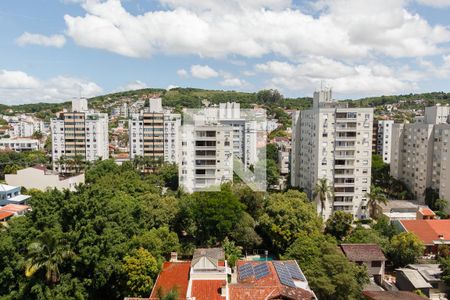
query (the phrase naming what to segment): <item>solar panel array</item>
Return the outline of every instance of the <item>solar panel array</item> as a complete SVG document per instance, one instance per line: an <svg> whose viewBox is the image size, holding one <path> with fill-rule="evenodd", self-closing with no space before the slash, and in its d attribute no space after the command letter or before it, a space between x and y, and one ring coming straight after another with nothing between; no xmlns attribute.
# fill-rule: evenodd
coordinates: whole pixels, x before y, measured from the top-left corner
<svg viewBox="0 0 450 300"><path fill-rule="evenodd" d="M292 278L304 281L306 281L306 279L302 273L301 272L298 266L295 262L285 262L285 265L290 273Z"/></svg>
<svg viewBox="0 0 450 300"><path fill-rule="evenodd" d="M247 263L239 267L239 277L241 280L245 279L254 275L254 273L253 266L249 263Z"/></svg>
<svg viewBox="0 0 450 300"><path fill-rule="evenodd" d="M270 274L269 269L267 263L263 263L256 265L254 268L255 278L258 279L262 278Z"/></svg>
<svg viewBox="0 0 450 300"><path fill-rule="evenodd" d="M280 282L284 285L289 286L294 288L296 287L292 277L289 271L285 265L283 263L279 262L273 262L274 265L278 275Z"/></svg>
<svg viewBox="0 0 450 300"><path fill-rule="evenodd" d="M254 276L257 280L262 278L270 274L270 271L268 266L267 263L261 263L254 266L250 263L242 264L239 268L239 279L242 280L252 276Z"/></svg>

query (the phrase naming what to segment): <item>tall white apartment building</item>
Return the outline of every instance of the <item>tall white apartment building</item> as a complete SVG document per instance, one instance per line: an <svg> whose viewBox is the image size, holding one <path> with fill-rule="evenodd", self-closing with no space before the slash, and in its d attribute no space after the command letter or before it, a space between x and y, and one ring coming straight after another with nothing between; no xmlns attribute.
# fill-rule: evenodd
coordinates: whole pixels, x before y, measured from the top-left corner
<svg viewBox="0 0 450 300"><path fill-rule="evenodd" d="M323 210L323 218L328 219L333 212L340 210L350 213L356 218L366 218L368 214L366 193L370 192L373 118L373 108L350 108L345 105L332 101L332 91L327 89L314 92L313 109L297 112L293 116L293 126L291 166L291 185L303 189L312 200L314 188L321 178L326 178L329 185L334 192L334 198L326 200ZM317 203L317 210L319 214L322 210L320 199L314 199Z"/></svg>
<svg viewBox="0 0 450 300"><path fill-rule="evenodd" d="M52 144L52 152L53 170L69 172L67 165L61 165L59 162L64 159L69 160L79 157L85 161L94 161L100 159L109 159L108 115L104 113L98 113L87 110L87 103L86 99L77 99L72 102L73 106L71 112L65 112L60 114L59 118L51 120Z"/></svg>
<svg viewBox="0 0 450 300"><path fill-rule="evenodd" d="M182 160L179 169L180 186L187 192L203 191L214 186L217 187L224 182L231 181L233 177L233 127L225 125L215 124L198 124L183 125L182 130Z"/></svg>
<svg viewBox="0 0 450 300"><path fill-rule="evenodd" d="M427 107L425 110L425 116L415 123L409 124L394 124L392 135L392 146L390 171L392 176L403 181L418 200L423 202L425 198L425 190L429 187L438 190L441 197L450 201L450 112L449 107L437 105L433 107Z"/></svg>
<svg viewBox="0 0 450 300"><path fill-rule="evenodd" d="M394 124L394 120L379 120L377 123L377 137L376 139L377 143L376 148L376 153L382 157L384 163L390 164L391 158L392 133L392 129Z"/></svg>
<svg viewBox="0 0 450 300"><path fill-rule="evenodd" d="M185 115L185 120L190 119L182 127L181 165L179 169L180 183L187 192L204 190L212 186L217 186L224 182L232 180L234 167L241 169L233 164L241 161L243 170L247 170L258 162L258 134L265 129L261 128L260 116L261 112L250 110L241 111L239 103L220 103L218 107L207 108Z"/></svg>
<svg viewBox="0 0 450 300"><path fill-rule="evenodd" d="M180 137L181 115L172 113L169 111L163 111L160 98L154 98L149 101L149 107L139 113L132 114L129 120L129 136L130 158L133 159L139 156L144 157L149 157L153 159L178 164L180 160L180 154L181 142Z"/></svg>

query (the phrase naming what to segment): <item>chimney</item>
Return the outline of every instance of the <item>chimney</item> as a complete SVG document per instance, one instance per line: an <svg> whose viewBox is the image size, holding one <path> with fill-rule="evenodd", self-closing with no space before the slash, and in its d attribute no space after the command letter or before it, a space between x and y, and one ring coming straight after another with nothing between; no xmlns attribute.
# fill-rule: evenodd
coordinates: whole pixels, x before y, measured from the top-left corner
<svg viewBox="0 0 450 300"><path fill-rule="evenodd" d="M171 255L170 262L177 262L178 260L177 256L177 252L171 252Z"/></svg>

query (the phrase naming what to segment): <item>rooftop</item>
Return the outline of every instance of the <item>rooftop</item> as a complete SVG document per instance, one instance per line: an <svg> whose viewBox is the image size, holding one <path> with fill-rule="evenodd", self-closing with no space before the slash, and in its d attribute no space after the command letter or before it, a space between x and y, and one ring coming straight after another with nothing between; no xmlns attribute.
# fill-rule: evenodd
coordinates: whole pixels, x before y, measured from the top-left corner
<svg viewBox="0 0 450 300"><path fill-rule="evenodd" d="M404 274L405 276L413 286L416 289L428 288L432 288L431 284L430 284L426 281L425 280L417 270L415 270L407 268L399 268L401 269L396 269L396 272L400 272Z"/></svg>
<svg viewBox="0 0 450 300"><path fill-rule="evenodd" d="M418 295L411 292L403 291L363 291L363 295L368 299L375 300L396 300L400 299L409 300L424 300L424 298Z"/></svg>
<svg viewBox="0 0 450 300"><path fill-rule="evenodd" d="M221 295L221 287L226 286L226 280L192 280L192 289L191 296L198 300L222 300L226 298Z"/></svg>
<svg viewBox="0 0 450 300"><path fill-rule="evenodd" d="M8 204L0 208L0 211L5 211L15 213L25 211L29 209L30 207L26 205L12 204Z"/></svg>
<svg viewBox="0 0 450 300"><path fill-rule="evenodd" d="M10 191L19 187L15 186L13 186L5 184L0 184L0 192L3 192L1 191L5 192Z"/></svg>
<svg viewBox="0 0 450 300"><path fill-rule="evenodd" d="M0 221L10 217L14 215L14 213L6 211L0 211Z"/></svg>
<svg viewBox="0 0 450 300"><path fill-rule="evenodd" d="M441 277L442 271L440 268L439 264L411 264L406 267L412 269L413 269L418 271L427 282L437 282L441 280L440 275Z"/></svg>
<svg viewBox="0 0 450 300"><path fill-rule="evenodd" d="M178 291L178 299L186 299L186 295L188 286L189 278L190 262L165 262L152 290L149 300L155 300L159 299L158 293L160 289L163 294L165 294L174 288Z"/></svg>
<svg viewBox="0 0 450 300"><path fill-rule="evenodd" d="M424 216L434 216L436 215L430 208L426 207L420 207L419 212Z"/></svg>
<svg viewBox="0 0 450 300"><path fill-rule="evenodd" d="M230 299L237 300L259 300L284 298L291 299L315 299L315 295L309 288L306 279L295 261L278 261L258 262L254 261L250 262L242 261L237 261L238 275L238 284L230 284Z"/></svg>
<svg viewBox="0 0 450 300"><path fill-rule="evenodd" d="M414 233L420 239L427 245L431 245L442 242L440 240L446 241L450 241L450 219L443 220L439 220L433 219L431 220L400 220L399 223L406 231Z"/></svg>
<svg viewBox="0 0 450 300"><path fill-rule="evenodd" d="M379 204L379 205L382 209L383 212L398 212L405 211L416 212L418 207L418 203L406 200L391 200L384 204Z"/></svg>
<svg viewBox="0 0 450 300"><path fill-rule="evenodd" d="M376 244L341 244L340 247L346 257L351 261L366 261L364 262L373 261L385 261L386 259L380 247Z"/></svg>

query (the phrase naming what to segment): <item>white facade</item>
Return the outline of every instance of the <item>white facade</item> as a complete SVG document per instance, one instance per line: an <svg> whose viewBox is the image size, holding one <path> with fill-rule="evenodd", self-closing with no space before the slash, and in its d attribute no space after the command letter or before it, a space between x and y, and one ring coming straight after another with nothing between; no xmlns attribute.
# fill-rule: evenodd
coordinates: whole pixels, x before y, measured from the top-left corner
<svg viewBox="0 0 450 300"><path fill-rule="evenodd" d="M231 181L233 177L233 147L232 143L233 135L233 127L222 125L183 125L182 130L181 165L179 169L180 186L182 186L186 192L192 192L205 190L213 186L217 187L224 182Z"/></svg>
<svg viewBox="0 0 450 300"><path fill-rule="evenodd" d="M62 171L62 167L58 163L62 157L68 160L73 159L78 156L87 161L94 161L100 159L109 159L109 146L108 115L104 113L98 113L90 111L79 111L86 108L81 98L73 101L73 112L68 112L62 113L58 119L51 119L52 145L52 158L54 170Z"/></svg>
<svg viewBox="0 0 450 300"><path fill-rule="evenodd" d="M392 132L392 128L394 124L394 120L378 120L377 136L377 140L376 151L378 155L382 156L384 163L390 164L391 158L391 150Z"/></svg>
<svg viewBox="0 0 450 300"><path fill-rule="evenodd" d="M448 106L436 106L425 108L425 117L421 123L405 124L394 124L392 138L391 165L390 170L392 176L403 181L419 201L423 204L425 197L425 190L429 187L439 190L440 197L450 201L450 125L449 120L450 112Z"/></svg>
<svg viewBox="0 0 450 300"><path fill-rule="evenodd" d="M9 132L9 134L11 138L18 137L30 137L36 132L47 133L48 131L48 126L45 125L43 121L39 120L35 120L33 121L14 121L9 123L9 124L12 128Z"/></svg>
<svg viewBox="0 0 450 300"><path fill-rule="evenodd" d="M75 176L69 177L61 177L56 173L42 169L33 167L29 167L21 170L17 170L17 174L5 174L5 180L8 185L19 186L25 187L27 189L36 189L44 191L55 188L62 191L62 190L67 189L71 191L75 191L77 185L84 184L85 180L84 174L80 174Z"/></svg>
<svg viewBox="0 0 450 300"><path fill-rule="evenodd" d="M78 99L73 99L72 102L72 112L84 112L88 111L88 103L86 98L82 98Z"/></svg>
<svg viewBox="0 0 450 300"><path fill-rule="evenodd" d="M0 139L0 149L3 150L9 150L18 152L39 150L40 148L40 141L36 139L18 138L14 138L16 139Z"/></svg>
<svg viewBox="0 0 450 300"><path fill-rule="evenodd" d="M181 114L174 114L169 112L165 112L164 115L164 161L171 163L175 163L178 164L180 160L180 156L181 142L180 138L181 122Z"/></svg>
<svg viewBox="0 0 450 300"><path fill-rule="evenodd" d="M323 208L323 218L327 219L334 211L341 210L350 213L356 218L367 218L367 201L365 194L370 191L371 177L371 169L373 114L373 108L348 108L332 101L330 89L314 93L314 101L312 109L294 113L293 118L292 153L291 160L291 186L302 187L311 199L314 189L320 178L326 178L334 193L334 199L327 199ZM318 214L322 211L320 200L316 198Z"/></svg>

